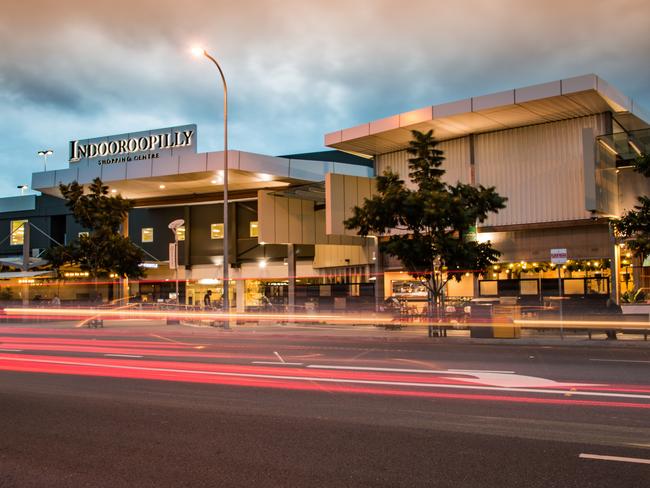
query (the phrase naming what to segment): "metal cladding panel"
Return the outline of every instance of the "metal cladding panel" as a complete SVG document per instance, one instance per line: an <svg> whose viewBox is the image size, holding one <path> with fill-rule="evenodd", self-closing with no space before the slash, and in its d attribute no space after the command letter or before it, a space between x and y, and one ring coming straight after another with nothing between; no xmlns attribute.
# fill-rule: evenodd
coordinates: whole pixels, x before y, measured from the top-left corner
<svg viewBox="0 0 650 488"><path fill-rule="evenodd" d="M102 167L96 164L90 164L83 162L78 164L78 175L79 177L78 182L82 184L88 184L92 182L96 177L101 177L102 171Z"/></svg>
<svg viewBox="0 0 650 488"><path fill-rule="evenodd" d="M592 127L597 135L604 133L606 126L606 120L603 114L489 133L476 136L475 157L477 183L486 186L495 186L498 193L508 198L507 207L491 218L481 225L494 226L586 219L591 215L585 208L585 193L583 167L582 128Z"/></svg>
<svg viewBox="0 0 650 488"><path fill-rule="evenodd" d="M470 146L468 137L444 141L439 143L438 148L444 152L445 160L442 167L446 172L442 179L450 184L454 184L458 182L469 183L470 179ZM402 179L404 179L408 188L414 189L415 185L410 181L409 176L408 160L411 156L404 150L391 153L383 154L377 156L377 175L383 174L385 170L390 169L399 174Z"/></svg>

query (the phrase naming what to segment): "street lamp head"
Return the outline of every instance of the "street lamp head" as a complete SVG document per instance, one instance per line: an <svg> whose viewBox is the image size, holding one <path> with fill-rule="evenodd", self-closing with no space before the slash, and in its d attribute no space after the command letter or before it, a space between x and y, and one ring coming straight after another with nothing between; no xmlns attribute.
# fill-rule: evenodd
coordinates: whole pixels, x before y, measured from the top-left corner
<svg viewBox="0 0 650 488"><path fill-rule="evenodd" d="M202 47L198 46L193 46L190 51L193 56L197 58L205 54L205 50Z"/></svg>
<svg viewBox="0 0 650 488"><path fill-rule="evenodd" d="M40 156L49 156L53 154L53 150L49 149L45 150L41 150L36 153Z"/></svg>

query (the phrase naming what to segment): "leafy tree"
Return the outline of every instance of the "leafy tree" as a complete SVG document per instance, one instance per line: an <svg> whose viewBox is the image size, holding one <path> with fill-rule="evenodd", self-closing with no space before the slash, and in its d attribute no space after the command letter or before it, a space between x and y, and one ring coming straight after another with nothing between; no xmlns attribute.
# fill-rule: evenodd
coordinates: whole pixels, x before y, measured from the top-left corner
<svg viewBox="0 0 650 488"><path fill-rule="evenodd" d="M411 276L419 280L426 286L433 305L432 310L441 304L444 286L451 278L459 281L466 272L479 273L495 262L500 254L489 242L478 243L472 235L477 223L483 223L490 213L495 213L505 207L506 198L500 196L493 187L476 186L460 183L450 185L442 180L445 170L441 168L445 157L431 131L426 132L412 131L413 137L406 152L412 156L409 160L409 178L417 189L409 189L397 173L387 171L377 178L377 193L364 201L363 207L355 207L353 216L344 222L347 229L357 229L360 236L376 235L385 237L380 240L381 250L399 259Z"/></svg>
<svg viewBox="0 0 650 488"><path fill-rule="evenodd" d="M66 205L72 212L76 221L89 231L89 235L82 235L66 245L53 248L48 251L46 256L52 267L58 271L62 266L73 264L88 272L91 278L108 277L112 272L122 277L137 278L144 276L144 272L140 265L144 259L143 251L120 233L120 227L133 204L119 195L111 196L107 186L102 183L101 179L95 178L89 188L89 193L84 193L84 187L75 181L68 185L62 184L58 187L66 201Z"/></svg>
<svg viewBox="0 0 650 488"><path fill-rule="evenodd" d="M635 205L634 209L627 211L620 220L616 221L615 225L615 229L619 237L625 240L628 248L635 256L643 259L650 254L650 197L642 195L637 198L639 204ZM638 172L646 177L650 177L650 154L643 154L636 159L634 165L634 171Z"/></svg>

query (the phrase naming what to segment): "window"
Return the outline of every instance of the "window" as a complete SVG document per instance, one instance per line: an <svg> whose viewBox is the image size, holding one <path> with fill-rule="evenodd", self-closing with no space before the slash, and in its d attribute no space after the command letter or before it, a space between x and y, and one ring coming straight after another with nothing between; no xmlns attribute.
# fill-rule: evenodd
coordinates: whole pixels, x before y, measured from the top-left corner
<svg viewBox="0 0 650 488"><path fill-rule="evenodd" d="M250 224L250 237L258 237L259 235L259 228L258 221L251 221Z"/></svg>
<svg viewBox="0 0 650 488"><path fill-rule="evenodd" d="M10 222L10 230L11 234L10 241L10 245L22 245L24 242L25 227L29 221L26 220L14 220Z"/></svg>
<svg viewBox="0 0 650 488"><path fill-rule="evenodd" d="M185 241L185 227L183 226L176 228L176 232L177 240L180 241Z"/></svg>
<svg viewBox="0 0 650 488"><path fill-rule="evenodd" d="M81 231L83 232L79 232L78 235L79 238L85 237L89 237L89 232L87 231Z"/></svg>
<svg viewBox="0 0 650 488"><path fill-rule="evenodd" d="M218 224L211 224L211 239L223 239L224 235L224 226L223 222Z"/></svg>
<svg viewBox="0 0 650 488"><path fill-rule="evenodd" d="M148 243L153 242L153 228L142 228L141 237L141 241L144 243Z"/></svg>

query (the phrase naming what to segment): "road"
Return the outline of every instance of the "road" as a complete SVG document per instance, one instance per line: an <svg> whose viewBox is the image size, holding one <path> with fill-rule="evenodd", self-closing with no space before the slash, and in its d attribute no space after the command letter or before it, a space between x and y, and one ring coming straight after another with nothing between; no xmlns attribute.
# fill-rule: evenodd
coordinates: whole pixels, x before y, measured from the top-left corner
<svg viewBox="0 0 650 488"><path fill-rule="evenodd" d="M40 326L0 326L0 487L160 486L405 486L647 487L650 473L650 348L597 344L587 347L459 344L370 328L284 327L250 327L231 330L129 324L94 330Z"/></svg>

